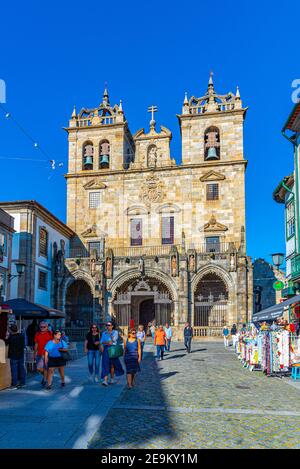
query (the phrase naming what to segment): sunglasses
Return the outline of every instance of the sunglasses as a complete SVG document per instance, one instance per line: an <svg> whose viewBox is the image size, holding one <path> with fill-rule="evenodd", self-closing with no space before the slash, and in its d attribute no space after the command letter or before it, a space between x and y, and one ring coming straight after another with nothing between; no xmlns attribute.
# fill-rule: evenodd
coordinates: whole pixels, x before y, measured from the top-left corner
<svg viewBox="0 0 300 469"><path fill-rule="evenodd" d="M106 324L106 327L108 327L112 326L112 324Z"/></svg>

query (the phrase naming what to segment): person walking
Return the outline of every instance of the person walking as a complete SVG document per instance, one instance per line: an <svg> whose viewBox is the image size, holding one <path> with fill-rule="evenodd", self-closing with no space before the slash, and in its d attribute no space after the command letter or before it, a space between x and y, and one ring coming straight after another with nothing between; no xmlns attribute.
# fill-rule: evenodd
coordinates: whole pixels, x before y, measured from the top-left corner
<svg viewBox="0 0 300 469"><path fill-rule="evenodd" d="M193 336L193 330L189 322L186 322L184 330L184 343L187 353L191 353L191 343Z"/></svg>
<svg viewBox="0 0 300 469"><path fill-rule="evenodd" d="M228 341L229 335L229 330L227 326L224 326L223 330L224 346L227 347L229 346L229 339Z"/></svg>
<svg viewBox="0 0 300 469"><path fill-rule="evenodd" d="M33 319L32 323L29 325L28 326L26 330L27 341L27 345L33 349L35 344L34 340L36 332L37 332L38 328L37 320L35 319Z"/></svg>
<svg viewBox="0 0 300 469"><path fill-rule="evenodd" d="M162 325L160 325L158 329L155 332L154 341L154 345L156 345L157 353L156 352L157 359L163 360L164 356L164 352L166 344L166 334Z"/></svg>
<svg viewBox="0 0 300 469"><path fill-rule="evenodd" d="M146 335L144 330L144 326L143 325L139 325L137 335L137 339L141 340L140 341L141 347L141 356L143 359L143 353L145 342Z"/></svg>
<svg viewBox="0 0 300 469"><path fill-rule="evenodd" d="M46 322L42 321L39 326L39 331L35 335L34 341L35 345L34 354L34 359L36 360L37 370L42 376L41 386L45 386L47 382L47 369L45 366L45 361L44 357L45 353L45 346L53 337L53 333L48 330L48 325Z"/></svg>
<svg viewBox="0 0 300 469"><path fill-rule="evenodd" d="M86 337L84 345L84 350L87 355L89 374L89 380L97 383L99 382L100 360L100 333L99 329L96 324L90 325L90 329Z"/></svg>
<svg viewBox="0 0 300 469"><path fill-rule="evenodd" d="M236 324L233 324L233 325L230 332L231 333L232 341L232 345L235 351L236 342L237 338L236 336L237 334L237 329Z"/></svg>
<svg viewBox="0 0 300 469"><path fill-rule="evenodd" d="M65 387L65 380L64 369L66 362L60 352L67 351L68 347L67 343L61 338L61 334L60 330L55 330L53 334L53 338L45 345L45 365L48 369L47 382L46 390L52 390L52 382L54 373L56 368L58 368L61 380L61 387Z"/></svg>
<svg viewBox="0 0 300 469"><path fill-rule="evenodd" d="M172 335L172 328L170 327L168 323L166 323L164 330L165 330L166 336L166 344L165 351L166 351L170 352L170 348Z"/></svg>
<svg viewBox="0 0 300 469"><path fill-rule="evenodd" d="M61 335L62 340L64 340L68 345L69 347L69 342L70 342L69 338L66 334L64 330L61 331L62 337Z"/></svg>
<svg viewBox="0 0 300 469"><path fill-rule="evenodd" d="M10 359L11 377L11 389L16 389L25 385L26 383L26 373L24 365L24 352L25 342L23 334L19 334L18 328L16 324L12 324L10 327L10 332L5 340L6 345L8 345L8 358ZM18 383L20 377L20 385Z"/></svg>
<svg viewBox="0 0 300 469"><path fill-rule="evenodd" d="M117 345L118 339L118 332L113 329L113 325L110 321L106 323L106 330L102 334L100 344L102 355L102 368L101 373L102 385L107 386L114 383L114 375L119 376L123 375L124 371L120 362L119 358L109 358L108 350L110 346ZM109 384L108 379L109 373L111 377Z"/></svg>
<svg viewBox="0 0 300 469"><path fill-rule="evenodd" d="M151 324L150 328L152 339L154 340L155 333L156 329L154 320Z"/></svg>
<svg viewBox="0 0 300 469"><path fill-rule="evenodd" d="M127 380L127 385L128 389L133 389L136 373L140 371L140 363L142 359L142 348L140 339L137 338L137 334L135 329L131 329L128 334L127 340L124 339L124 360L126 368Z"/></svg>

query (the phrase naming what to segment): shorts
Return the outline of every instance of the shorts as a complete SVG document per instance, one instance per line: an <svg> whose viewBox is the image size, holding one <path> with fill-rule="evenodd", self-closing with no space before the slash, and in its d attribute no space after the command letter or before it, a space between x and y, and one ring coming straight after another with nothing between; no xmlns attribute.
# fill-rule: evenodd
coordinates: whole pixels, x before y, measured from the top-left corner
<svg viewBox="0 0 300 469"><path fill-rule="evenodd" d="M47 369L47 366L46 368L45 363L44 356L37 355L36 358L36 363L37 369Z"/></svg>

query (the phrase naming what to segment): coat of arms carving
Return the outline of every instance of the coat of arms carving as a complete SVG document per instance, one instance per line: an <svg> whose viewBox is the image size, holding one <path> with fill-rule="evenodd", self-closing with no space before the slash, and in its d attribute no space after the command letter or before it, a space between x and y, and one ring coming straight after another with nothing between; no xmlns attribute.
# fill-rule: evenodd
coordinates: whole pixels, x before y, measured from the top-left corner
<svg viewBox="0 0 300 469"><path fill-rule="evenodd" d="M161 202L164 196L163 189L164 185L162 181L156 176L153 173L151 176L147 177L145 182L142 185L140 193L140 200L145 203L145 205L149 206L152 202L153 203Z"/></svg>

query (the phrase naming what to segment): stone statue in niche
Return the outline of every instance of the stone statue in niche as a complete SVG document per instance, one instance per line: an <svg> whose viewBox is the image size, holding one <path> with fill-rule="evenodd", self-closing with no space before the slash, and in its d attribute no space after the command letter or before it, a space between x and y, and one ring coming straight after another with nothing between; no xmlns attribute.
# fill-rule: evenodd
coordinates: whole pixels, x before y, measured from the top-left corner
<svg viewBox="0 0 300 469"><path fill-rule="evenodd" d="M64 270L65 266L64 265L65 247L65 242L62 238L60 241L60 251L59 249L56 256L57 274L60 275L60 276L64 274ZM57 250L57 247L56 248Z"/></svg>
<svg viewBox="0 0 300 469"><path fill-rule="evenodd" d="M148 167L150 168L154 168L156 167L157 159L157 147L154 145L153 145L149 147L148 154Z"/></svg>
<svg viewBox="0 0 300 469"><path fill-rule="evenodd" d="M189 257L189 270L192 272L196 271L195 270L195 255L193 254L192 253Z"/></svg>
<svg viewBox="0 0 300 469"><path fill-rule="evenodd" d="M112 278L112 259L109 257L106 258L106 263L105 274L106 278Z"/></svg>
<svg viewBox="0 0 300 469"><path fill-rule="evenodd" d="M230 256L230 271L235 271L236 267L236 264L235 253L231 253Z"/></svg>
<svg viewBox="0 0 300 469"><path fill-rule="evenodd" d="M138 262L138 266L139 270L141 273L142 276L144 273L144 261L143 257L140 257L139 261Z"/></svg>
<svg viewBox="0 0 300 469"><path fill-rule="evenodd" d="M177 257L176 255L172 255L171 260L171 274L173 277L177 276Z"/></svg>

